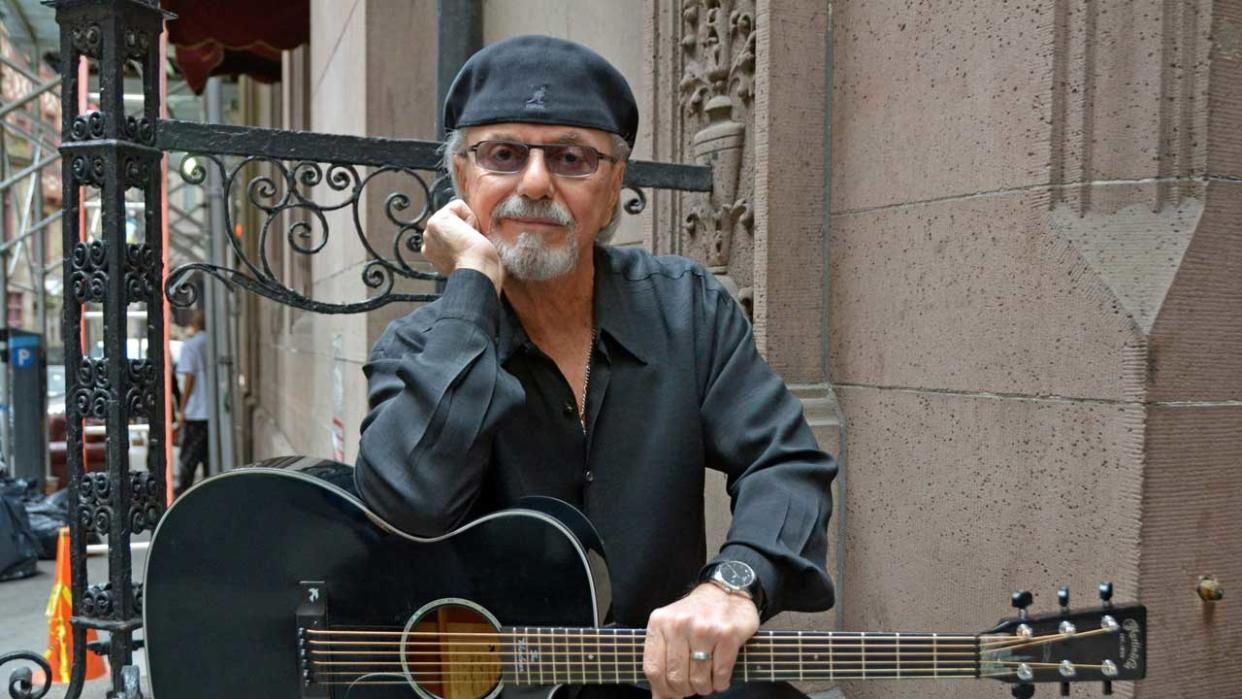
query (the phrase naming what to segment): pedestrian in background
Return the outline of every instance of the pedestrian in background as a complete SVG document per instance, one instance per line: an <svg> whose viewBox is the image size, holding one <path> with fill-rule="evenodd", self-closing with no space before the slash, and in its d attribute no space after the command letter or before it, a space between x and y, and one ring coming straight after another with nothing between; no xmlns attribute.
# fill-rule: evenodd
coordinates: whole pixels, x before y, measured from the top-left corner
<svg viewBox="0 0 1242 699"><path fill-rule="evenodd" d="M208 473L208 401L206 383L208 333L205 329L205 316L202 310L196 310L191 320L191 337L183 343L176 370L182 381L180 408L174 438L180 438L179 478L174 492L178 496L192 485L199 464L203 464L204 478Z"/></svg>

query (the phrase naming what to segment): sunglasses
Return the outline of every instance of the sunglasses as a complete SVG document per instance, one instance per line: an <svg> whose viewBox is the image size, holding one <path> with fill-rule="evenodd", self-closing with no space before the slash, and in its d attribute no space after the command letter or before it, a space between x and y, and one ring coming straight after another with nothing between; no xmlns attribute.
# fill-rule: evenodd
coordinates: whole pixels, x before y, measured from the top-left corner
<svg viewBox="0 0 1242 699"><path fill-rule="evenodd" d="M510 174L521 172L527 166L532 148L544 151L545 167L554 175L562 177L579 178L590 176L596 172L601 159L615 163L619 159L588 146L571 144L558 144L536 145L505 141L482 141L466 149L475 155L476 163L485 170L495 173Z"/></svg>

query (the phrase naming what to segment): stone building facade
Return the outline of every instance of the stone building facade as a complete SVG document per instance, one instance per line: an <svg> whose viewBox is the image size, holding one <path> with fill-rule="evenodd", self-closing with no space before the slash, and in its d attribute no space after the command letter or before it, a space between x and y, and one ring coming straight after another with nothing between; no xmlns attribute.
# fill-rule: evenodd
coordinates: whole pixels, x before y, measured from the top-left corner
<svg viewBox="0 0 1242 699"><path fill-rule="evenodd" d="M643 122L635 158L711 164L717 185L710 197L661 193L621 232L619 243L695 257L721 276L751 314L760 348L801 398L821 444L842 462L829 563L841 590L836 612L777 619L793 628L982 631L1010 612L1007 593L1023 587L1037 591L1037 607L1053 608L1057 585L1070 585L1076 606L1092 604L1095 583L1112 579L1122 600L1139 599L1150 609L1149 680L1117 694L1145 697L1227 696L1242 682L1242 667L1229 656L1242 640L1237 604L1204 601L1195 592L1202 575L1234 588L1242 577L1242 537L1234 520L1242 484L1242 0L940 0L936 2L771 0L484 1L484 41L531 31L558 35L593 46L627 73L640 100ZM435 5L431 0L312 0L311 44L286 56L286 81L277 89L246 87L247 110L256 122L325 132L434 139ZM401 307L359 316L318 316L247 300L244 355L251 458L294 452L354 458L366 397L361 367L370 346ZM319 298L364 298L362 250L341 236L310 261L286 252L280 268ZM993 697L1005 690L991 683L847 682L847 697ZM718 541L729 512L718 481L710 484L711 530ZM382 228L384 192L375 191L363 213L366 226Z"/></svg>

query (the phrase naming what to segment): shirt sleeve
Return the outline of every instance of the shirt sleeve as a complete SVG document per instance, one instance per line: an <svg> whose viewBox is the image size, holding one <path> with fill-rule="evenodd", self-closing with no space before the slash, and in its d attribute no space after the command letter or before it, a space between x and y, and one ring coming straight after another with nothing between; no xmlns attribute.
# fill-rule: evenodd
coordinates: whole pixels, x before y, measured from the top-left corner
<svg viewBox="0 0 1242 699"><path fill-rule="evenodd" d="M355 472L357 489L371 508L384 519L409 533L422 536L439 536L464 521L479 495L490 458L492 438L502 419L525 400L519 381L500 367L494 338L500 310L495 288L486 276L474 270L458 270L449 277L442 297L432 304L391 323L363 368L368 380L369 413L362 422L360 447Z"/></svg>
<svg viewBox="0 0 1242 699"><path fill-rule="evenodd" d="M726 541L715 561L740 560L754 568L766 595L765 619L785 610L816 611L833 606L834 589L826 570L827 542L826 529L832 506L830 487L838 468L830 456L820 450L804 417L801 404L758 353L749 321L726 291L709 285L704 294L703 354L708 358L704 373L701 412L709 465L726 473L733 515Z"/></svg>

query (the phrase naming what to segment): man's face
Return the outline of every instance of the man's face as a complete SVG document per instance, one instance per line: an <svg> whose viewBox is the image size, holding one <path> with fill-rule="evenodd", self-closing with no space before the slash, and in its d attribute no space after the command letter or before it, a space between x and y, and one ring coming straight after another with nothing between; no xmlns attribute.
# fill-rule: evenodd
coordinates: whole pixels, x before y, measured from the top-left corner
<svg viewBox="0 0 1242 699"><path fill-rule="evenodd" d="M589 252L599 230L611 220L620 194L625 165L600 158L597 171L587 177L564 177L549 171L546 151L531 148L525 168L513 173L496 173L479 166L476 156L468 153L455 159L463 198L478 217L481 230L496 246L509 273L523 279L548 279L568 272ZM469 127L466 132L466 146L473 146L484 141L502 141L535 145L572 144L590 147L605 155L613 155L611 137L605 132L588 128L516 123Z"/></svg>

